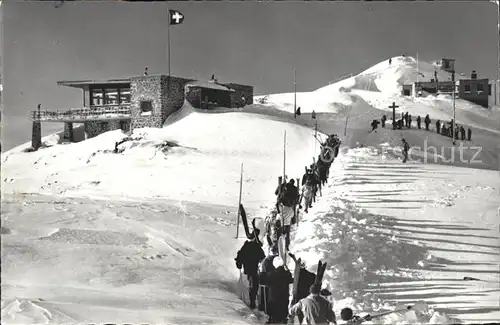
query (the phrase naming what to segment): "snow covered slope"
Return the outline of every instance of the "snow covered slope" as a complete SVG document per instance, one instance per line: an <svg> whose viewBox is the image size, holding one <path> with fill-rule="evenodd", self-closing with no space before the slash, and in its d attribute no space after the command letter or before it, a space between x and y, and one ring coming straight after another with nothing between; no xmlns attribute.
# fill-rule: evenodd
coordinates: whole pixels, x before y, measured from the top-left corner
<svg viewBox="0 0 500 325"><path fill-rule="evenodd" d="M415 98L401 96L402 85L407 84L420 80L429 80L434 77L434 71L437 71L439 80L452 80L449 73L436 68L433 64L422 61L417 62L414 57L393 57L390 66L388 61L383 61L356 75L310 92L297 93L297 106L301 107L302 113L309 113L313 111L336 115L340 119L345 120L346 115L345 106L356 106L358 102L369 103L368 107L363 108L368 112L377 112L379 118L385 113L393 111L387 107L394 102L400 107L395 109L399 115L403 112L408 112L414 116L419 115L424 116L428 113L434 122L438 119L449 121L452 117L453 113L451 96L444 96L421 98ZM490 130L500 134L500 115L498 109L487 109L464 100L458 99L456 103L456 119L458 123L477 128ZM266 98L267 105L293 113L294 93L274 94L255 97L255 103Z"/></svg>
<svg viewBox="0 0 500 325"><path fill-rule="evenodd" d="M305 127L267 118L266 115L236 112L226 113L203 113L192 111L187 107L179 112L178 121L169 120L170 126L160 129L136 129L130 140L119 146L125 150L119 154L112 153L115 142L122 140L126 136L119 130L103 134L95 138L69 145L55 143L54 137L46 139L53 146L31 153L21 153L28 144L12 150L2 155L3 193L21 192L119 198L164 198L230 205L238 203L238 186L241 163L244 162L244 199L255 208L268 203L277 183L277 178L283 172L283 135L287 131L287 155L289 163L286 171L298 178L306 164L310 164L314 142L311 130Z"/></svg>
<svg viewBox="0 0 500 325"><path fill-rule="evenodd" d="M336 301L336 311L346 306L366 312L387 308L395 303L411 304L418 300L424 300L436 311L467 322L494 322L500 319L498 304L500 292L498 261L500 250L498 239L498 210L500 203L499 172L417 163L402 164L401 160L367 147L344 152L334 163L332 179L320 200L311 210L311 214L303 216L300 226L293 236L292 251L304 259L312 271L320 258L329 262L323 283L330 287ZM433 320L435 324L449 323L436 315ZM387 318L380 321L387 324L403 320ZM432 312L419 320L423 322L431 321ZM464 281L464 277L475 278L480 281Z"/></svg>
<svg viewBox="0 0 500 325"><path fill-rule="evenodd" d="M36 152L23 152L30 144L13 149L2 156L2 319L6 324L86 322L190 324L210 323L235 324L256 322L238 296L238 274L233 260L241 240L235 240L240 168L243 161L243 203L252 217L257 211L273 204L277 177L283 173L283 134L287 136L287 173L293 177L300 177L304 165L311 163L314 140L310 128L289 123L278 114L272 117L263 114L281 113L257 106L249 108L260 114L240 112L220 112L202 113L187 106L169 119L164 129L136 129L130 139L119 146L121 153L113 154L114 143L127 137L120 131L113 131L79 143L61 144L57 135L44 138L45 147Z"/></svg>

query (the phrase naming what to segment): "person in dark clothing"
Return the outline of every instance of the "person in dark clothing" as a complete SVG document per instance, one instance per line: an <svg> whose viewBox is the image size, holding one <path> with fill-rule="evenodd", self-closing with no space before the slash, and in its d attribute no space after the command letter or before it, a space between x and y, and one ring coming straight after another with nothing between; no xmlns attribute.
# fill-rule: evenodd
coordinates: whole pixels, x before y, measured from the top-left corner
<svg viewBox="0 0 500 325"><path fill-rule="evenodd" d="M466 137L465 130L466 129L462 126L460 126L461 140L464 141Z"/></svg>
<svg viewBox="0 0 500 325"><path fill-rule="evenodd" d="M417 125L418 129L421 129L421 118L419 115L416 120L417 121Z"/></svg>
<svg viewBox="0 0 500 325"><path fill-rule="evenodd" d="M431 122L431 120L429 116L429 114L427 114L424 120L425 125L426 129L426 131L429 131L429 126ZM438 132L439 134L439 131Z"/></svg>
<svg viewBox="0 0 500 325"><path fill-rule="evenodd" d="M321 286L314 284L309 289L310 294L305 298L302 299L292 306L289 310L290 318L294 319L293 318L300 310L304 317L304 319L307 324L326 324L330 323L336 324L336 319L332 304L325 297L320 296Z"/></svg>
<svg viewBox="0 0 500 325"><path fill-rule="evenodd" d="M390 66L392 62L392 58L390 58L389 60L389 64Z"/></svg>
<svg viewBox="0 0 500 325"><path fill-rule="evenodd" d="M371 132L373 132L376 128L377 130L377 128L380 123L378 120L373 120L371 124L372 129Z"/></svg>
<svg viewBox="0 0 500 325"><path fill-rule="evenodd" d="M261 264L261 268L259 276L260 284L265 285L261 289L259 300L259 310L266 311L267 302L269 295L269 288L267 285L268 281L267 280L267 276L271 273L276 270L273 264L274 259L278 256L278 247L275 243L271 248L271 254L265 257Z"/></svg>
<svg viewBox="0 0 500 325"><path fill-rule="evenodd" d="M468 128L467 133L467 140L470 141L471 141L471 136L472 132L470 128Z"/></svg>
<svg viewBox="0 0 500 325"><path fill-rule="evenodd" d="M407 143L405 139L402 139L402 151L404 158L402 162L405 164L408 158L408 152L410 148L409 144Z"/></svg>
<svg viewBox="0 0 500 325"><path fill-rule="evenodd" d="M387 118L385 114L384 114L381 119L381 125L384 129L385 128L385 124L387 120Z"/></svg>
<svg viewBox="0 0 500 325"><path fill-rule="evenodd" d="M256 307L256 301L258 289L258 266L261 261L265 258L265 254L261 246L258 242L259 229L255 229L253 233L253 239L245 241L245 242L241 248L237 253L235 260L237 268L241 270L243 266L243 272L247 277L249 282L249 286L250 308L253 309Z"/></svg>
<svg viewBox="0 0 500 325"><path fill-rule="evenodd" d="M275 191L275 195L277 196L276 204L276 208L279 214L280 212L281 214L280 205L280 198L286 187L286 183L281 176L280 178L279 176L280 183L277 187Z"/></svg>
<svg viewBox="0 0 500 325"><path fill-rule="evenodd" d="M412 122L412 117L410 114L408 118L408 123L407 127L410 128L411 128Z"/></svg>
<svg viewBox="0 0 500 325"><path fill-rule="evenodd" d="M284 189L278 199L280 204L281 217L283 221L282 227L283 233L285 236L286 249L288 250L290 242L290 229L292 222L293 217L296 219L296 207L299 203L300 196L298 189L295 185L295 181L292 177Z"/></svg>
<svg viewBox="0 0 500 325"><path fill-rule="evenodd" d="M438 134L441 134L440 130L441 124L440 120L437 120L436 123L436 130Z"/></svg>
<svg viewBox="0 0 500 325"><path fill-rule="evenodd" d="M455 130L454 135L455 140L458 140L459 138L459 126L455 126Z"/></svg>
<svg viewBox="0 0 500 325"><path fill-rule="evenodd" d="M408 126L409 114L407 111L404 116L404 122L406 123L403 123L407 126Z"/></svg>
<svg viewBox="0 0 500 325"><path fill-rule="evenodd" d="M273 263L275 270L266 275L266 283L269 287L268 306L268 311L269 319L268 324L277 324L279 323L286 324L288 312L289 292L289 284L293 283L293 279L291 273L284 267L282 259L279 256L274 258Z"/></svg>

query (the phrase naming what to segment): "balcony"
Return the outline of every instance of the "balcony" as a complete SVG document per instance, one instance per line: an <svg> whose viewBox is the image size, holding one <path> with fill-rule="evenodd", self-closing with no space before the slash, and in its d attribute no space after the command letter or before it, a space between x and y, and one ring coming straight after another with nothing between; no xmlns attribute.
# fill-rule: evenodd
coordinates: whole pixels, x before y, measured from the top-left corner
<svg viewBox="0 0 500 325"><path fill-rule="evenodd" d="M62 111L57 110L53 111L44 110L31 112L31 117L33 121L58 122L62 122L83 123L89 121L125 120L131 118L131 112L130 105L107 105L103 106L93 106L89 108L85 108L73 109Z"/></svg>

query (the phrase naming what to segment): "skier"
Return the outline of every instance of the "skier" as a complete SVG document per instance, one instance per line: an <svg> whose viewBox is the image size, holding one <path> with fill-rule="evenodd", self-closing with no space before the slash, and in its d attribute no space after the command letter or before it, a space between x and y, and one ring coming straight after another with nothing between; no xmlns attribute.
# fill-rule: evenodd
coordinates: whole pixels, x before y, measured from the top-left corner
<svg viewBox="0 0 500 325"><path fill-rule="evenodd" d="M402 151L404 158L402 162L405 164L408 158L408 152L410 148L409 144L408 144L404 138L402 140L402 144L403 146Z"/></svg>
<svg viewBox="0 0 500 325"><path fill-rule="evenodd" d="M372 132L377 129L378 125L380 122L377 120L373 120L371 124L372 129L371 132Z"/></svg>
<svg viewBox="0 0 500 325"><path fill-rule="evenodd" d="M276 270L273 264L274 259L278 256L278 248L276 244L271 247L271 254L265 257L260 266L260 271L259 276L260 284L264 285L264 287L260 287L264 290L261 290L259 300L259 310L265 311L267 302L269 295L269 290L267 278L269 274Z"/></svg>
<svg viewBox="0 0 500 325"><path fill-rule="evenodd" d="M390 58L389 60L389 64L390 66L392 62L392 58Z"/></svg>
<svg viewBox="0 0 500 325"><path fill-rule="evenodd" d="M278 211L274 208L271 213L265 219L265 234L267 242L269 247L272 247L275 242L277 241L277 237L275 231L274 231L276 227L276 222L279 222L279 218L278 220L277 217Z"/></svg>
<svg viewBox="0 0 500 325"><path fill-rule="evenodd" d="M471 136L472 132L470 128L468 128L467 133L467 140L470 141L471 141Z"/></svg>
<svg viewBox="0 0 500 325"><path fill-rule="evenodd" d="M275 270L266 275L266 282L269 288L268 303L268 311L269 319L268 324L286 323L287 319L287 311L289 299L289 284L293 283L293 279L290 271L286 269L282 259L278 256L274 258L273 263Z"/></svg>
<svg viewBox="0 0 500 325"><path fill-rule="evenodd" d="M281 214L280 205L280 198L286 186L286 174L285 176L285 180L282 179L282 177L279 177L280 183L276 189L275 191L275 195L277 196L276 204L276 208L279 214L280 212Z"/></svg>
<svg viewBox="0 0 500 325"><path fill-rule="evenodd" d="M417 125L418 129L421 129L421 118L419 115L416 120L417 121Z"/></svg>
<svg viewBox="0 0 500 325"><path fill-rule="evenodd" d="M431 120L429 116L429 114L427 114L424 120L424 122L426 127L426 131L429 131L429 126L431 122ZM438 132L439 134L439 131Z"/></svg>
<svg viewBox="0 0 500 325"><path fill-rule="evenodd" d="M245 276L246 274L249 282L249 286L250 308L254 310L256 301L258 289L258 264L265 258L265 254L261 246L258 242L259 229L255 229L252 233L253 239L245 241L245 242L241 248L237 253L235 260L237 268L241 270L242 266Z"/></svg>
<svg viewBox="0 0 500 325"><path fill-rule="evenodd" d="M292 221L292 218L296 217L295 214L296 210L296 206L299 202L299 193L297 188L294 183L295 183L293 177L286 185L279 198L280 208L282 220L282 232L285 236L286 249L289 250L290 238L290 229Z"/></svg>
<svg viewBox="0 0 500 325"><path fill-rule="evenodd" d="M442 133L440 131L441 124L440 120L437 120L436 123L436 130L438 134Z"/></svg>
<svg viewBox="0 0 500 325"><path fill-rule="evenodd" d="M305 207L304 212L308 214L308 209L312 207L313 189L313 177L312 173L307 173L303 176L306 176L306 178L303 178L302 187L301 202L302 200L303 198L303 203ZM300 205L302 203L300 202L299 202Z"/></svg>
<svg viewBox="0 0 500 325"><path fill-rule="evenodd" d="M462 126L460 126L460 128L461 140L464 141L466 137L465 130L466 129Z"/></svg>
<svg viewBox="0 0 500 325"><path fill-rule="evenodd" d="M300 300L294 305L289 309L290 318L295 317L300 310L304 317L304 322L307 324L337 324L335 315L332 304L326 299L320 295L321 289L319 285L314 284L310 286L309 293L310 293L307 297Z"/></svg>
<svg viewBox="0 0 500 325"><path fill-rule="evenodd" d="M371 315L366 315L365 317L355 316L354 317L353 312L351 308L343 308L341 311L341 319L345 321L347 321L346 325L358 325L365 321L369 321L373 319L372 318Z"/></svg>
<svg viewBox="0 0 500 325"><path fill-rule="evenodd" d="M381 125L384 129L385 128L385 124L387 119L386 115L384 114L381 119Z"/></svg>

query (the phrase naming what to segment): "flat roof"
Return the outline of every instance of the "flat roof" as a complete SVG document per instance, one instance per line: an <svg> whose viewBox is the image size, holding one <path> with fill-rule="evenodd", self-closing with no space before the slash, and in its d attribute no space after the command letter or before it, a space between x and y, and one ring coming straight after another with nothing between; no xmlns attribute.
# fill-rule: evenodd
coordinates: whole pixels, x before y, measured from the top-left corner
<svg viewBox="0 0 500 325"><path fill-rule="evenodd" d="M118 79L96 80L90 80L68 81L57 81L57 85L60 86L65 86L69 87L82 88L87 85L96 84L118 84L129 83L131 82L131 78L122 78Z"/></svg>
<svg viewBox="0 0 500 325"><path fill-rule="evenodd" d="M189 82L184 86L189 87L196 87L208 89L213 89L225 91L234 92L234 90L233 90L228 87L224 85L208 81L192 81L194 82Z"/></svg>

